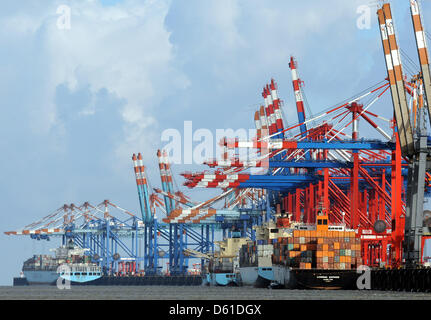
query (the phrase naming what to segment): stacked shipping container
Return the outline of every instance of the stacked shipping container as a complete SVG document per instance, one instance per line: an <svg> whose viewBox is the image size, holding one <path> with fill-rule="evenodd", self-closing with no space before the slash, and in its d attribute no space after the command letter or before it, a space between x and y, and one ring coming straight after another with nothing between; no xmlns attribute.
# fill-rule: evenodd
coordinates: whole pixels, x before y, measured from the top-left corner
<svg viewBox="0 0 431 320"><path fill-rule="evenodd" d="M345 270L353 269L362 264L360 239L355 237L355 231L328 231L306 230L293 230L293 237L283 238L279 238L277 243L274 244L274 250L272 260L273 264L279 264L288 266L294 268L304 269Z"/></svg>
<svg viewBox="0 0 431 320"><path fill-rule="evenodd" d="M257 245L254 243L250 242L244 245L243 245L239 251L239 254L240 266L245 267L257 266L258 261L257 250Z"/></svg>

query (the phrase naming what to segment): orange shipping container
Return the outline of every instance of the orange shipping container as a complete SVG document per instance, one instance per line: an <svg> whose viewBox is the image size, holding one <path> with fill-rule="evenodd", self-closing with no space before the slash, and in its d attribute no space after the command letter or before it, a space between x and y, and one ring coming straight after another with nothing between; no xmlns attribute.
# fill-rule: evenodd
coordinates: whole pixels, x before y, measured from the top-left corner
<svg viewBox="0 0 431 320"><path fill-rule="evenodd" d="M301 255L301 252L299 251L290 251L288 252L292 255L289 257L294 258L295 258Z"/></svg>

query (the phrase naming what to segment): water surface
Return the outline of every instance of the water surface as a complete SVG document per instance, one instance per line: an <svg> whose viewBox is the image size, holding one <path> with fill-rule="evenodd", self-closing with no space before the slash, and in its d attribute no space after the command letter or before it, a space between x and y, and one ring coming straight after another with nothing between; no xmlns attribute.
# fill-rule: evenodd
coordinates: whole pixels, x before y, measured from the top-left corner
<svg viewBox="0 0 431 320"><path fill-rule="evenodd" d="M24 286L22 287L0 286L0 300L9 299L54 300L69 300L73 299L82 300L319 300L323 299L342 300L431 300L431 293L421 293L363 290L297 290L275 289L244 287L215 287L193 286L73 286L69 289L60 290L55 286Z"/></svg>

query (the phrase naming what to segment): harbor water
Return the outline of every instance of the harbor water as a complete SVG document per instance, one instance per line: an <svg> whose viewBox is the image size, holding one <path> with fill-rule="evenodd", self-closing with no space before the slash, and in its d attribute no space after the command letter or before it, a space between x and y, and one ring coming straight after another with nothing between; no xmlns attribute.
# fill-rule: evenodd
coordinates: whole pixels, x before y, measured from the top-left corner
<svg viewBox="0 0 431 320"><path fill-rule="evenodd" d="M55 286L0 286L0 300L98 300L233 300L239 301L244 300L431 300L431 293L364 290L295 290L242 287L216 287L194 286L73 286L69 289L60 290Z"/></svg>

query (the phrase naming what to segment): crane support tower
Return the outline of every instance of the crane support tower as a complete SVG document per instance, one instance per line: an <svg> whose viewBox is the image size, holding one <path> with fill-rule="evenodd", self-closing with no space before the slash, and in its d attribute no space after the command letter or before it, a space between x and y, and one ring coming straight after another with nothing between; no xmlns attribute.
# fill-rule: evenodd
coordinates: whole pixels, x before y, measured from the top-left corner
<svg viewBox="0 0 431 320"><path fill-rule="evenodd" d="M402 66L390 4L386 2L377 12L389 81L390 83L396 123L400 140L402 155L409 160L409 167L407 181L406 204L404 225L405 225L403 248L403 259L407 267L415 267L421 263L423 224L423 206L424 200L426 171L430 164L426 162L429 151L427 140L425 108L420 108L414 120L414 124L418 123L413 132L406 98L407 84L402 70ZM429 62L426 41L417 0L410 0L410 9L421 70L419 77L423 84L424 92L424 104L428 106L428 115L431 123L431 116L429 99L431 95L431 83Z"/></svg>

